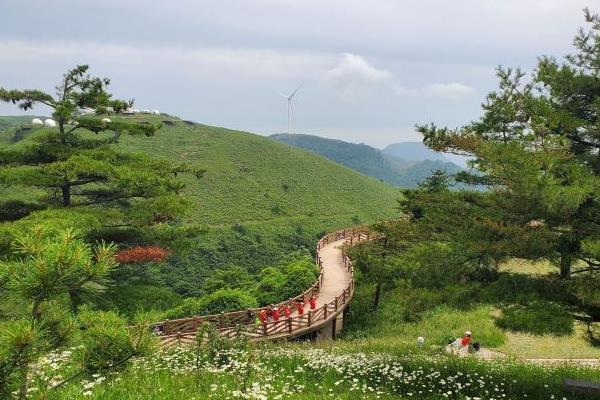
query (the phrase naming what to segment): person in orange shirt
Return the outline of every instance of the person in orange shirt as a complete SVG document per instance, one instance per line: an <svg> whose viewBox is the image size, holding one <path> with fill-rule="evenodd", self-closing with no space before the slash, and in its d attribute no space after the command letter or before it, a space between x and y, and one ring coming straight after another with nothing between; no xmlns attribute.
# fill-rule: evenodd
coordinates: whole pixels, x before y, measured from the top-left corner
<svg viewBox="0 0 600 400"><path fill-rule="evenodd" d="M310 308L312 311L316 310L316 304L317 300L316 296L313 295L309 300Z"/></svg>

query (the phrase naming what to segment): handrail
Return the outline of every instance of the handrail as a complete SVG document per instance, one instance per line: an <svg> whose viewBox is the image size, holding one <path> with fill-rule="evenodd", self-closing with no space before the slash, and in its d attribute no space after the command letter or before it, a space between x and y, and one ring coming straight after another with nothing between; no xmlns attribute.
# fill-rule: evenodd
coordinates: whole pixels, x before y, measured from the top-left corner
<svg viewBox="0 0 600 400"><path fill-rule="evenodd" d="M153 325L154 331L160 333L163 345L169 345L194 341L196 332L202 323L207 322L215 323L220 334L230 338L242 334L253 340L273 339L298 336L316 329L338 315L348 304L354 293L354 273L352 263L346 252L346 248L362 241L370 239L371 234L367 227L354 227L330 233L319 240L315 260L319 270L319 275L316 281L305 291L297 296L275 305L279 309L292 304L297 300L305 301L311 297L318 295L323 281L323 264L320 255L321 249L329 243L345 239L342 249L343 263L350 275L350 283L342 292L331 301L314 310L310 310L302 315L259 324L254 323L256 314L264 308L249 309L220 314L162 321Z"/></svg>

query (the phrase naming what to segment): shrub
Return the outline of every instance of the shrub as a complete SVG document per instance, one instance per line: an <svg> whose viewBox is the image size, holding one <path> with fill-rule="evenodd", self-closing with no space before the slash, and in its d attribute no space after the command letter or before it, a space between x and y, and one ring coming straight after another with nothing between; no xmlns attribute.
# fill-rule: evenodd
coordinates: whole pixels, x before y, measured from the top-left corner
<svg viewBox="0 0 600 400"><path fill-rule="evenodd" d="M149 354L155 347L156 343L146 322L139 318L134 321L134 327L129 327L125 319L113 312L100 312L83 309L79 315L79 319L81 324L82 344L78 354L85 369L93 371L124 366L127 361L136 356Z"/></svg>
<svg viewBox="0 0 600 400"><path fill-rule="evenodd" d="M256 296L261 305L265 305L275 303L281 300L280 295L283 291L284 286L286 282L286 277L281 271L273 267L268 267L261 270L260 279L256 291Z"/></svg>
<svg viewBox="0 0 600 400"><path fill-rule="evenodd" d="M155 246L138 246L118 251L116 255L116 258L119 263L138 263L164 261L170 253L170 250Z"/></svg>
<svg viewBox="0 0 600 400"><path fill-rule="evenodd" d="M304 259L294 262L285 267L286 271L285 276L285 283L280 294L280 298L291 298L303 292L314 283L318 275L318 274L315 264L309 259Z"/></svg>
<svg viewBox="0 0 600 400"><path fill-rule="evenodd" d="M101 304L102 308L119 310L117 311L129 318L133 317L138 311L163 311L175 307L181 303L181 296L175 293L169 288L143 284L119 284L109 288L103 297Z"/></svg>
<svg viewBox="0 0 600 400"><path fill-rule="evenodd" d="M253 308L258 306L257 300L249 293L241 289L221 289L202 298L201 305L201 314L214 314L222 312L228 312L246 309L247 308Z"/></svg>
<svg viewBox="0 0 600 400"><path fill-rule="evenodd" d="M190 317L196 315L205 315L242 310L248 308L254 308L258 306L256 298L246 291L239 289L221 289L210 294L200 298L186 298L181 305L172 309L168 310L164 313L164 317L169 319Z"/></svg>
<svg viewBox="0 0 600 400"><path fill-rule="evenodd" d="M564 306L554 303L546 301L540 301L525 305L512 305L504 308L501 316L496 319L496 323L500 328L518 332L524 332L539 335L551 334L558 336L569 335L573 333L573 324L574 320L572 316Z"/></svg>

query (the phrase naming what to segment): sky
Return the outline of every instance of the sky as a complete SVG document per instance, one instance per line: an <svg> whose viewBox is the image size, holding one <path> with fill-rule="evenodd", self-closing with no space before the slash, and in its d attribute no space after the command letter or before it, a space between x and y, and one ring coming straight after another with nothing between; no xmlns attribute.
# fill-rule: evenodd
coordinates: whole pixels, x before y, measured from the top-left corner
<svg viewBox="0 0 600 400"><path fill-rule="evenodd" d="M52 93L65 70L78 64L90 64L92 74L111 78L110 91L118 98L135 98L137 109L154 109L197 122L267 135L287 131L287 100L282 96L300 87L294 100L293 133L307 133L381 147L397 142L420 140L414 124L434 122L438 125L460 126L480 116L480 104L496 86L495 69L497 65L534 69L538 55L562 57L572 51L572 38L583 23L582 9L588 5L595 11L593 0L299 0L168 0L0 0L0 87L24 89L39 88ZM20 113L14 106L1 103L0 115L16 115ZM34 113L48 112L40 107Z"/></svg>

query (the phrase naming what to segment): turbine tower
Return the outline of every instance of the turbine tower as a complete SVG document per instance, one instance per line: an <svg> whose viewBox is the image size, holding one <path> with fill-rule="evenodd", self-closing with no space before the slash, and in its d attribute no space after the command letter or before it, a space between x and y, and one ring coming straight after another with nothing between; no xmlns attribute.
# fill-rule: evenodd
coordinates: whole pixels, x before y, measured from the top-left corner
<svg viewBox="0 0 600 400"><path fill-rule="evenodd" d="M294 96L298 91L300 88L300 86L297 88L288 96L281 94L283 97L287 99L287 107L288 105L287 112L288 124L287 133L290 134L291 132L291 119L294 119L293 101L292 101Z"/></svg>

